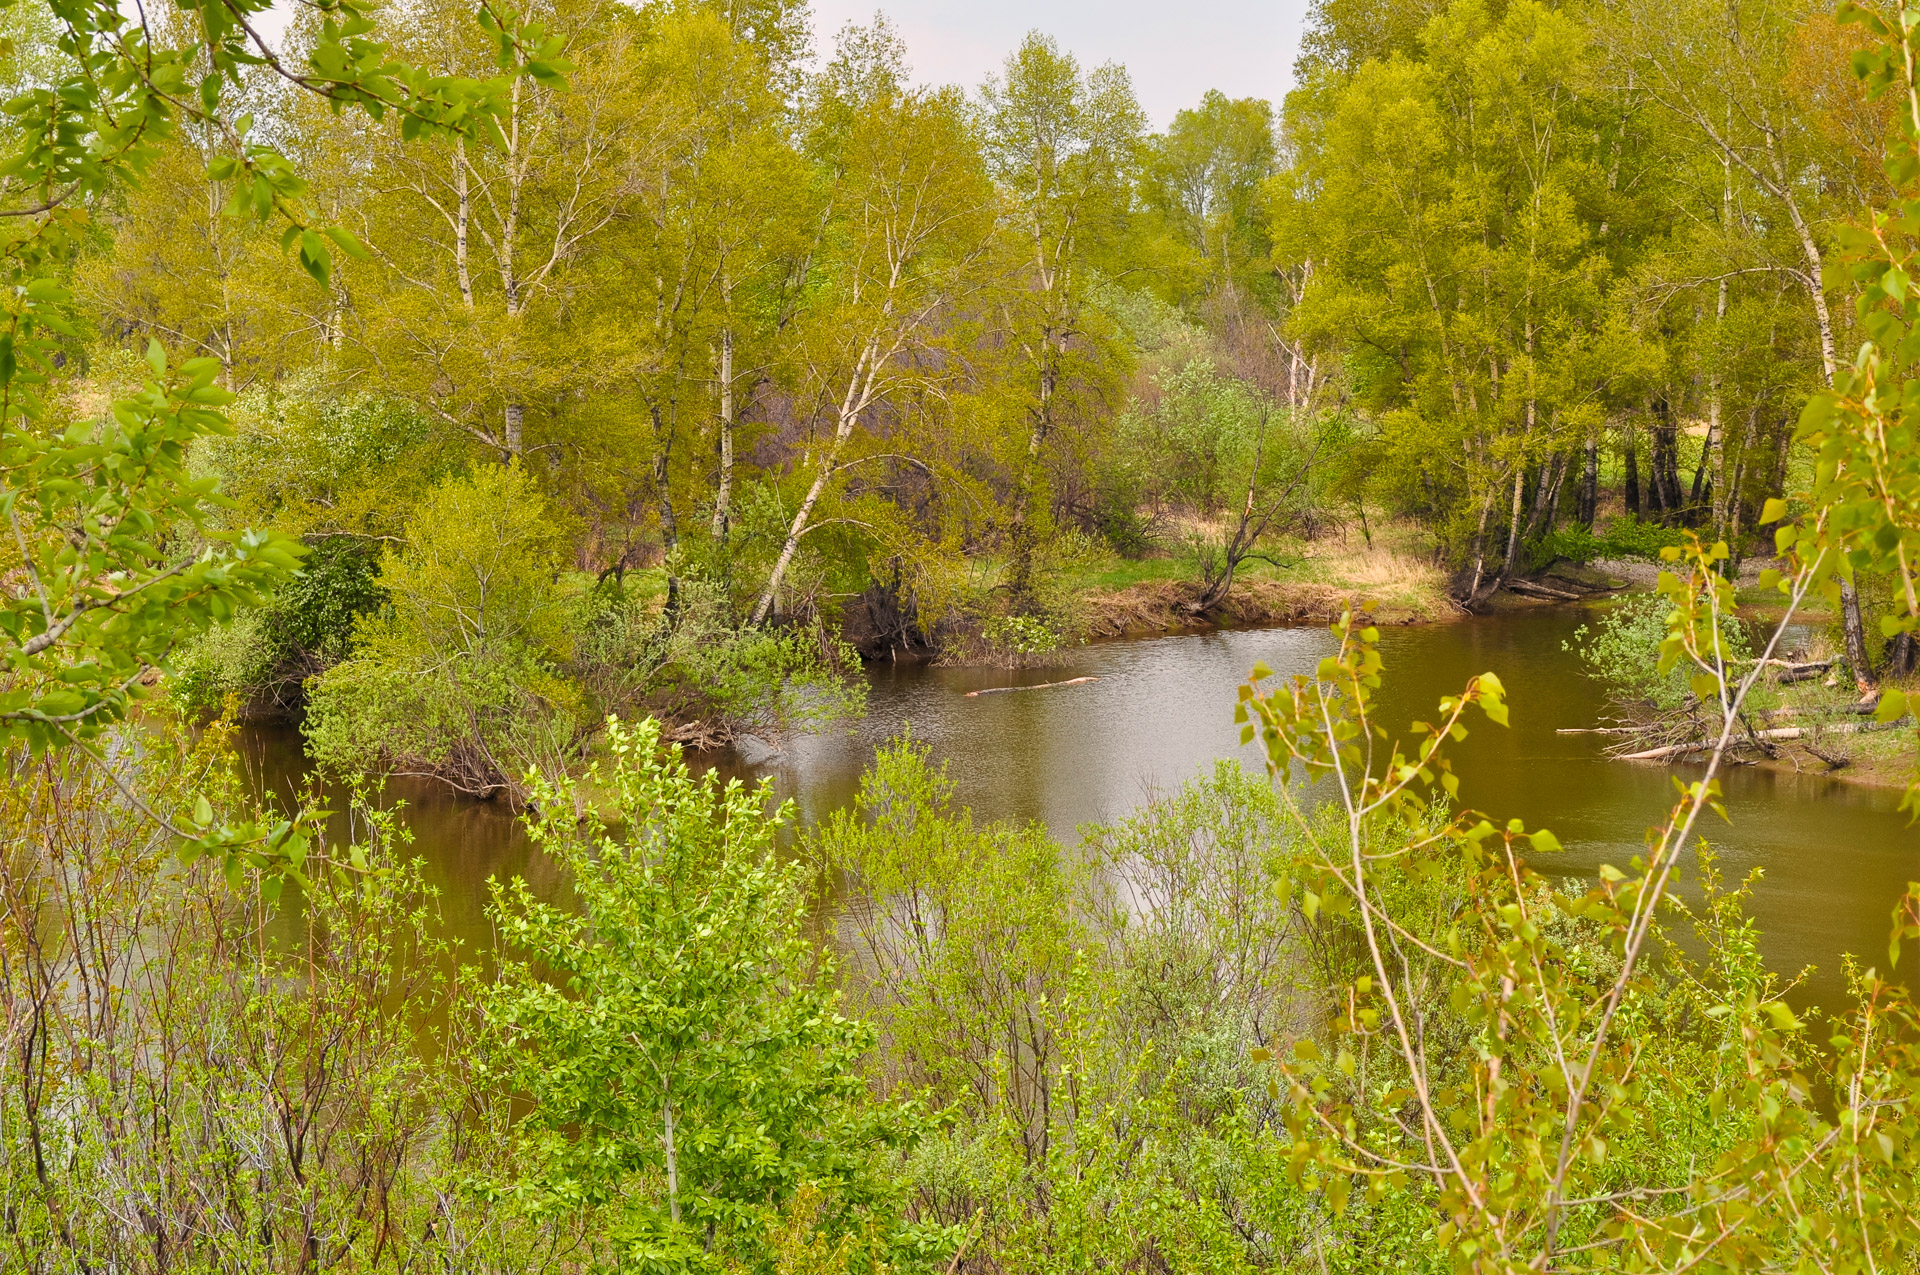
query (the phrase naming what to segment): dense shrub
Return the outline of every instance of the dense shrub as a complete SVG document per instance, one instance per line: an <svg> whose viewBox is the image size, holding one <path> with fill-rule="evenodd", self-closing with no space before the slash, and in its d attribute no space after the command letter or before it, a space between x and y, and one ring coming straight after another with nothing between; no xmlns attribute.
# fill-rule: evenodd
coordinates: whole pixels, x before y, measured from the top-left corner
<svg viewBox="0 0 1920 1275"><path fill-rule="evenodd" d="M1688 534L1686 530L1640 520L1630 514L1613 519L1603 532L1596 534L1592 528L1576 523L1565 524L1554 529L1541 539L1532 556L1536 565L1543 568L1561 560L1583 563L1606 558L1620 558L1659 561L1662 548L1686 544Z"/></svg>
<svg viewBox="0 0 1920 1275"><path fill-rule="evenodd" d="M190 643L174 662L170 686L188 710L202 715L216 711L231 697L247 716L294 716L304 708L306 681L352 655L356 623L384 607L388 596L378 580L378 556L371 542L355 537L330 535L311 545L298 571L259 608L244 611Z"/></svg>

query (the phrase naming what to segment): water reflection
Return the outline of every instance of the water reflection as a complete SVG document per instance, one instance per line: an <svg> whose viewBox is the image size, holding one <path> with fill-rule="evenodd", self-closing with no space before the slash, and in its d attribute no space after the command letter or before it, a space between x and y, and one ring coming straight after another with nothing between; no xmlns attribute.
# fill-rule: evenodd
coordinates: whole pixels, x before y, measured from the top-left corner
<svg viewBox="0 0 1920 1275"><path fill-rule="evenodd" d="M1310 671L1335 643L1324 628L1297 628L1188 635L1101 644L1077 651L1056 668L1019 673L885 664L872 668L868 716L851 728L790 740L784 753L755 768L721 761L728 772L772 776L779 794L794 798L804 825L847 803L876 747L909 726L947 764L961 800L981 818L1040 820L1061 840L1076 841L1079 826L1119 818L1156 792L1176 787L1219 756L1237 756L1258 767L1257 750L1240 747L1232 716L1236 688L1258 660L1282 674ZM1568 852L1540 864L1547 872L1586 876L1602 862L1626 865L1673 802L1673 771L1607 761L1599 737L1555 734L1556 727L1594 724L1604 708L1600 692L1562 647L1586 616L1578 608L1545 610L1385 631L1386 684L1378 701L1381 721L1402 730L1475 673L1494 669L1507 685L1513 712L1508 730L1480 722L1454 753L1464 801L1491 814L1553 827ZM1841 951L1884 962L1888 912L1906 881L1920 877L1920 838L1896 811L1897 793L1845 784L1828 777L1742 767L1723 779L1731 825L1706 826L1729 882L1761 868L1752 904L1770 964L1783 973L1817 965L1805 999L1835 1004L1843 990ZM413 784L404 790L410 823L456 930L480 938L487 878L520 873L550 890L552 874L505 811ZM300 772L296 741L290 733L250 734L263 779L285 790ZM969 689L1095 677L1074 687L968 698Z"/></svg>

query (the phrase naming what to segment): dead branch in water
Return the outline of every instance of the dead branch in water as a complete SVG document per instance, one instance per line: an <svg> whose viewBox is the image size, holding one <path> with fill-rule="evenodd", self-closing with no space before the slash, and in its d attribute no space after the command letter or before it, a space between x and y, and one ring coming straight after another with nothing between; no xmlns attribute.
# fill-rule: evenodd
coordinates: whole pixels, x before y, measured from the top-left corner
<svg viewBox="0 0 1920 1275"><path fill-rule="evenodd" d="M1096 681L1100 678L1093 676L1086 676L1066 680L1035 685L988 688L967 692L965 697L974 697L991 694L1048 689L1078 685Z"/></svg>
<svg viewBox="0 0 1920 1275"><path fill-rule="evenodd" d="M1816 740L1822 736L1910 728L1913 722L1909 718L1889 723L1840 723L1823 726L1773 728L1752 732L1753 739L1770 743L1803 740ZM1709 751L1713 746L1712 742L1692 741L1616 755L1618 760L1639 761L1663 761L1693 753Z"/></svg>

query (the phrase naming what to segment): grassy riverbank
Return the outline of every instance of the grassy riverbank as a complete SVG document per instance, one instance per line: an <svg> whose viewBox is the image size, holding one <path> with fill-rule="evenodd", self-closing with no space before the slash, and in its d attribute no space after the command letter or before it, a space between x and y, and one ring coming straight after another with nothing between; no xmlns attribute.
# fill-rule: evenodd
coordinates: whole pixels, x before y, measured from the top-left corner
<svg viewBox="0 0 1920 1275"><path fill-rule="evenodd" d="M1794 619L1810 631L1780 645L1780 657L1804 663L1829 663L1829 668L1817 677L1767 687L1763 703L1751 717L1757 729L1768 731L1802 730L1801 738L1768 740L1778 754L1759 763L1775 769L1821 773L1862 786L1905 788L1914 776L1915 737L1911 722L1897 728L1876 723L1871 712L1863 711L1860 693L1842 658L1844 648L1836 617L1818 610L1796 612ZM1768 631L1778 623L1786 608L1777 593L1756 590L1740 593L1741 615ZM1878 681L1880 691L1899 690L1910 696L1920 695L1920 676L1887 672L1884 650L1871 650L1880 666ZM1870 636L1872 649L1883 646L1877 634Z"/></svg>
<svg viewBox="0 0 1920 1275"><path fill-rule="evenodd" d="M1197 606L1204 593L1201 567L1194 553L1169 550L1133 560L1106 552L1089 552L1050 564L1040 585L1040 621L1057 644L1047 651L1010 651L1003 622L994 618L999 591L999 563L977 563L967 601L935 626L935 650L944 663L1040 663L1061 650L1090 640L1278 624L1331 622L1355 602L1372 601L1380 623L1407 624L1447 620L1463 614L1447 594L1447 579L1418 528L1403 523L1365 529L1358 524L1321 529L1316 536L1277 538L1256 558L1241 563L1225 599L1204 611Z"/></svg>

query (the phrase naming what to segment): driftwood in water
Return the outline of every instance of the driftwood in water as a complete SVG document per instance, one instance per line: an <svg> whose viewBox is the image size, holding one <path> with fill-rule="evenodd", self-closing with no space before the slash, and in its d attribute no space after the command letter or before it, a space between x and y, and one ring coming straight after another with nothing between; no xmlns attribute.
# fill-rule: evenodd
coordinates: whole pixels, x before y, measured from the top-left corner
<svg viewBox="0 0 1920 1275"><path fill-rule="evenodd" d="M1520 579L1509 579L1505 585L1508 590L1526 595L1534 596L1561 601L1578 601L1586 595L1551 587L1532 581Z"/></svg>
<svg viewBox="0 0 1920 1275"><path fill-rule="evenodd" d="M1913 725L1909 717L1889 723L1840 723L1828 726L1772 728L1753 732L1750 739L1765 742L1781 742L1805 739L1816 739L1825 735L1838 735L1905 728ZM1711 751L1714 743L1697 741L1617 755L1617 759L1635 761L1660 761L1690 754ZM1729 740L1729 748L1736 747L1749 737L1742 736Z"/></svg>
<svg viewBox="0 0 1920 1275"><path fill-rule="evenodd" d="M1031 685L990 688L967 692L966 697L974 697L991 694L1050 689L1089 683L1100 679L1094 676L1085 676L1062 681Z"/></svg>

